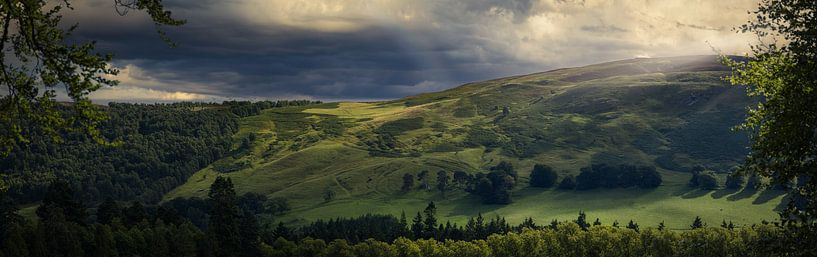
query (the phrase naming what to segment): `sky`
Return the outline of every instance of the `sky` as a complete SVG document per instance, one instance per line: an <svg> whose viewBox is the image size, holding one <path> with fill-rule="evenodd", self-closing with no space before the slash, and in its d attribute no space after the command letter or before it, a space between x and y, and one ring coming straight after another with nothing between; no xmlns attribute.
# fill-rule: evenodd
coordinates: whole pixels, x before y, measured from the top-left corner
<svg viewBox="0 0 817 257"><path fill-rule="evenodd" d="M99 51L114 53L113 65L122 71L115 78L121 82L119 86L101 89L90 95L95 102L144 102L308 99L328 101L369 101L399 98L425 92L440 91L469 82L632 58L746 53L755 37L737 33L732 29L753 17L747 12L756 8L758 0L378 0L164 0L165 8L188 23L180 27L164 29L178 46L173 49L161 41L148 17L143 13L132 11L123 16L116 12L113 0L78 0L73 2L74 10L64 13L66 23L79 25L73 36L78 40L95 40Z"/></svg>

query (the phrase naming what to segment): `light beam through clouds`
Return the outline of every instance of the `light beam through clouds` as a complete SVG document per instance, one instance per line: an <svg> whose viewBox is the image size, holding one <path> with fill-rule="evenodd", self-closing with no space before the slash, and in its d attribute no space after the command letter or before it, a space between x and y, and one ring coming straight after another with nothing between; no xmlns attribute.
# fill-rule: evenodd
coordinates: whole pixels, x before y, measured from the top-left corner
<svg viewBox="0 0 817 257"><path fill-rule="evenodd" d="M293 0L197 1L165 0L166 7L178 17L189 20L186 26L168 29L169 35L181 46L171 50L159 40L144 14L115 15L112 0L85 0L77 3L75 12L65 14L70 21L79 23L78 39L96 39L101 50L116 53L116 66L123 68L121 88L101 90L91 96L99 101L161 101L223 99L265 99L304 98L327 100L367 100L390 99L453 87L466 82L629 58L713 54L713 47L727 54L743 54L755 39L749 35L738 34L731 30L751 18L747 11L755 9L758 1L744 0L706 1L702 0L513 0L412 0L408 1L370 0Z"/></svg>

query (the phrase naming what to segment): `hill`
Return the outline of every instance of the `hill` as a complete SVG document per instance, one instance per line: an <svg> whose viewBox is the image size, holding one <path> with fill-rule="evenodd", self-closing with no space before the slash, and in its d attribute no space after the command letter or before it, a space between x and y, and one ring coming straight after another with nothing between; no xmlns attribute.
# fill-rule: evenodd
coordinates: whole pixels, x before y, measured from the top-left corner
<svg viewBox="0 0 817 257"><path fill-rule="evenodd" d="M730 87L720 79L729 71L713 55L668 58L634 59L471 83L445 91L418 95L394 101L361 103L349 102L270 109L240 120L240 130L233 137L233 154L214 163L192 175L186 183L165 195L164 200L182 197L204 197L210 184L218 175L231 177L239 193L251 192L288 199L293 209L277 219L298 223L316 219L358 215L367 212L396 214L419 210L430 200L437 201L442 218L462 223L468 216L500 214L517 222L529 216L540 219L574 219L579 210L587 211L589 218L599 217L605 223L635 219L648 226L665 220L669 227L684 228L698 215L713 223L723 219L745 224L776 217L773 211L783 197L777 191L729 190L702 191L686 187L691 168L699 164L722 174L743 160L748 140L745 134L732 132L731 128L740 123L751 101L740 88ZM543 162L557 169L560 178L578 174L580 168L594 164L625 164L655 166L664 177L663 184L656 189L598 189L583 191L540 190L527 187L527 178L532 166ZM410 174L417 178L422 171L430 171L426 183L434 185L437 171L475 173L484 172L501 161L510 161L519 173L519 181L511 193L515 202L508 205L486 205L459 188L445 194L422 187L405 192L401 190L403 175Z"/></svg>

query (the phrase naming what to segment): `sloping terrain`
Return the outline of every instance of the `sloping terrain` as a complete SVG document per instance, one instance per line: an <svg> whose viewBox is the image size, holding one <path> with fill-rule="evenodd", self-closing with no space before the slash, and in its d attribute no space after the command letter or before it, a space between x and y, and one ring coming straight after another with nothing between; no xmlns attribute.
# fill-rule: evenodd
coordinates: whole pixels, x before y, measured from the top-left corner
<svg viewBox="0 0 817 257"><path fill-rule="evenodd" d="M346 102L265 110L260 115L244 118L234 139L235 153L194 174L186 183L165 196L165 200L180 197L205 197L209 185L219 175L231 177L240 193L255 192L288 199L294 209L278 219L293 221L356 215L371 212L394 213L419 211L429 200L439 201L440 213L444 218L459 222L478 213L497 214L519 221L530 215L542 223L554 219L574 219L579 209L588 212L589 218L600 217L603 222L637 220L648 227L664 220L669 227L684 228L698 214L713 223L724 219L746 224L776 217L773 210L780 202L781 194L771 191L700 191L686 187L691 166L701 165L723 173L742 161L748 140L745 134L733 132L731 128L741 122L751 102L739 88L729 86L720 79L729 71L713 56L682 57L627 60L466 84L446 91L418 95L394 101L363 103ZM657 189L601 189L586 191L541 190L527 187L527 176L535 163L549 164L562 176L578 174L580 168L596 163L656 166L664 177L664 183ZM417 188L408 192L401 192L402 176L430 170L428 183L434 185L436 171L484 172L501 161L510 161L519 173L520 180L513 192L514 203L507 205L481 205L478 200L459 189L443 194L431 189Z"/></svg>

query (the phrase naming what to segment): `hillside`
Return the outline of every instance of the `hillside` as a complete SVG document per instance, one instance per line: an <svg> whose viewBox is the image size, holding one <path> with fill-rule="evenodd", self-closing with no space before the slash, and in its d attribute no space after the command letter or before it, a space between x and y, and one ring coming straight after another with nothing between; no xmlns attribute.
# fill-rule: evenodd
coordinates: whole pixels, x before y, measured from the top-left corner
<svg viewBox="0 0 817 257"><path fill-rule="evenodd" d="M739 123L751 102L740 88L730 87L720 79L729 70L719 64L714 56L681 57L627 60L466 84L446 91L418 95L394 101L365 103L345 102L264 110L260 115L240 119L240 131L234 135L234 153L193 174L186 183L164 196L165 200L181 197L204 197L210 184L220 175L231 177L239 193L252 192L288 199L293 210L276 219L295 222L372 212L396 214L420 210L429 200L438 201L440 216L458 222L479 213L504 215L515 222L531 216L542 222L552 219L574 219L579 210L587 211L589 218L599 217L606 224L636 219L647 227L664 220L670 228L685 228L697 214L714 224L724 219L744 224L777 217L773 210L783 197L778 192L730 191L726 190L702 191L686 187L691 166L701 165L723 173L742 161L747 143L746 134L731 132L731 127ZM546 163L558 171L560 177L577 174L580 168L596 163L656 166L665 179L658 189L600 189L585 191L540 190L526 187L528 174L535 163ZM515 203L507 205L485 205L460 189L443 194L417 187L409 192L401 192L402 176L407 173L417 176L422 170L475 173L484 172L501 161L510 161L519 173L519 180L512 194ZM430 174L429 184L434 184L435 176Z"/></svg>

